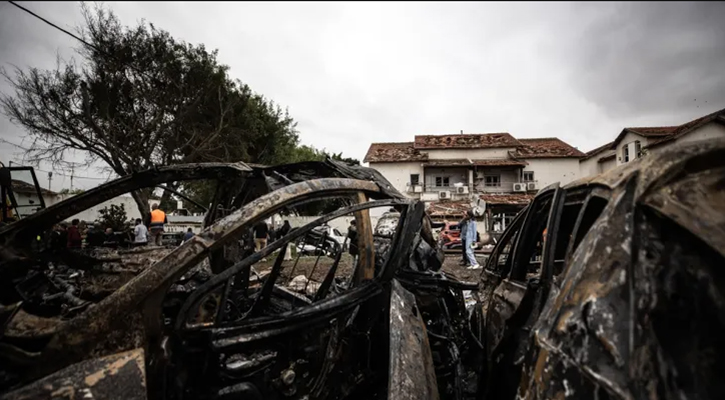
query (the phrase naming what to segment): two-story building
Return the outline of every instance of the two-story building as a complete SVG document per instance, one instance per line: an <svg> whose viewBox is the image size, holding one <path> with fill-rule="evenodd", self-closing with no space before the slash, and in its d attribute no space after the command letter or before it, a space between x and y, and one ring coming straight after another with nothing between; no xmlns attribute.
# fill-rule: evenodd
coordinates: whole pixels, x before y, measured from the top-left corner
<svg viewBox="0 0 725 400"><path fill-rule="evenodd" d="M599 174L643 156L650 152L656 152L678 143L691 142L725 137L725 109L723 109L678 126L652 127L636 127L624 128L613 141L590 151L580 161L581 175L584 177Z"/></svg>
<svg viewBox="0 0 725 400"><path fill-rule="evenodd" d="M490 133L486 134L417 135L413 142L393 143L372 143L363 161L380 172L400 191L411 197L425 201L432 218L460 218L470 202L478 198L486 203L485 231L502 231L513 216L530 201L538 190L555 182L564 184L579 178L579 160L585 154L557 138L517 139L508 133Z"/></svg>

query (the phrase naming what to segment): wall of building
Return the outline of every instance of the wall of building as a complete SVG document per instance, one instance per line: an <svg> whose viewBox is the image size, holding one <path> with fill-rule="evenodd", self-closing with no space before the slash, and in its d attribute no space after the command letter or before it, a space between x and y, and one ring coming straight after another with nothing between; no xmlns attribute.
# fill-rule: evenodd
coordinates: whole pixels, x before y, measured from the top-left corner
<svg viewBox="0 0 725 400"><path fill-rule="evenodd" d="M616 159L610 159L606 161L599 164L600 168L600 173L604 173L616 167Z"/></svg>
<svg viewBox="0 0 725 400"><path fill-rule="evenodd" d="M526 159L528 164L523 171L534 171L534 180L538 182L539 190L555 182L559 182L562 186L579 178L580 177L579 160L575 158L540 158L536 159Z"/></svg>
<svg viewBox="0 0 725 400"><path fill-rule="evenodd" d="M425 167L425 191L440 190L448 190L458 184L468 185L468 167ZM436 187L436 177L448 177L449 179L448 186L440 187Z"/></svg>
<svg viewBox="0 0 725 400"><path fill-rule="evenodd" d="M520 169L502 168L484 168L486 169L478 168L475 180L476 185L475 190L482 192L490 193L513 192L513 183L521 181ZM501 185L497 187L489 187L485 186L485 175L499 175L500 179Z"/></svg>
<svg viewBox="0 0 725 400"><path fill-rule="evenodd" d="M399 163L369 163L369 167L373 168L380 172L397 190L404 194L408 195L407 190L407 186L410 180L410 174L419 174L421 185L423 180L423 168L420 162L401 162Z"/></svg>
<svg viewBox="0 0 725 400"><path fill-rule="evenodd" d="M422 152L427 153L430 160L443 159L460 159L464 158L471 159L500 159L509 158L508 153L510 151L514 151L514 148L496 148L492 149L444 149L422 150Z"/></svg>

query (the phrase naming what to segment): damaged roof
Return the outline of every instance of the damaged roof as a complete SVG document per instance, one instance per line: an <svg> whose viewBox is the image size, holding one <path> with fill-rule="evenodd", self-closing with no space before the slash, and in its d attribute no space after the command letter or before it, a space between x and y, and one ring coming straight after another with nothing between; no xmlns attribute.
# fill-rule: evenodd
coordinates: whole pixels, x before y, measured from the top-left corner
<svg viewBox="0 0 725 400"><path fill-rule="evenodd" d="M514 160L471 160L482 166L521 166L528 165L522 160L517 162L515 158L580 158L586 155L558 138L516 139L508 133L501 133L443 135L416 135L414 142L380 143L372 143L363 161L368 162L395 162L428 161L428 153L422 153L421 150L470 149L503 148L510 148L515 150L508 153ZM461 163L467 159L459 159L452 165L466 165ZM451 161L449 160L431 161L431 165L441 165L439 161Z"/></svg>
<svg viewBox="0 0 725 400"><path fill-rule="evenodd" d="M472 134L436 135L416 135L414 143L415 149L474 149L489 148L516 147L521 146L521 143L508 133L504 132L500 133Z"/></svg>
<svg viewBox="0 0 725 400"><path fill-rule="evenodd" d="M388 143L372 143L363 161L364 162L395 162L418 161L424 161L428 159L428 155L423 153L414 148L414 142L390 142Z"/></svg>
<svg viewBox="0 0 725 400"><path fill-rule="evenodd" d="M570 157L577 158L585 157L584 153L561 140L557 138L543 138L519 139L522 145L517 148L516 156L523 158L566 158Z"/></svg>
<svg viewBox="0 0 725 400"><path fill-rule="evenodd" d="M725 125L725 108L715 112L688 122L678 126L652 127L634 127L624 128L617 137L611 144L610 149L617 149L615 148L627 133L633 133L651 139L647 147L653 147L674 140L687 134L711 122L719 122Z"/></svg>
<svg viewBox="0 0 725 400"><path fill-rule="evenodd" d="M480 199L484 200L487 205L527 205L534 198L535 194L517 193L504 193L502 194L480 194Z"/></svg>
<svg viewBox="0 0 725 400"><path fill-rule="evenodd" d="M430 160L424 163L423 166L438 166L442 167L469 166L518 166L523 167L529 164L526 161L514 159L439 159L435 160Z"/></svg>
<svg viewBox="0 0 725 400"><path fill-rule="evenodd" d="M465 201L441 201L437 202L430 202L427 208L427 212L430 217L463 217L467 210L471 208L470 202Z"/></svg>

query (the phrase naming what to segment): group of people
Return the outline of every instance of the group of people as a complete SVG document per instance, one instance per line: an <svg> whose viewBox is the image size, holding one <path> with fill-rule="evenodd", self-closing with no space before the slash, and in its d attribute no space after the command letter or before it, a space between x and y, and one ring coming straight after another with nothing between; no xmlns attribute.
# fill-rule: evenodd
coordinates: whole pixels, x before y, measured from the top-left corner
<svg viewBox="0 0 725 400"><path fill-rule="evenodd" d="M108 227L105 231L101 231L93 224L87 224L77 219L73 219L70 226L64 222L59 224L54 227L49 240L51 248L57 250L65 248L70 249L81 249L84 245L84 239L86 247L96 247L116 243L117 241L112 228Z"/></svg>
<svg viewBox="0 0 725 400"><path fill-rule="evenodd" d="M280 228L276 230L270 229L269 225L265 221L261 221L254 226L252 230L254 241L255 251L257 252L266 247L269 240L273 241L287 235L291 230L291 226L288 220L285 220ZM290 246L287 246L284 257L285 262L292 259Z"/></svg>
<svg viewBox="0 0 725 400"><path fill-rule="evenodd" d="M66 248L71 249L79 249L84 247L115 246L124 240L117 235L111 227L107 227L103 230L93 223L89 224L74 218L70 225L64 222L55 226L50 237L50 246L54 249ZM140 218L136 219L132 234L132 243L135 247L150 244L161 246L164 228L168 220L165 213L159 208L158 204L153 204L151 213L145 224ZM183 236L182 243L188 240L195 235L190 227Z"/></svg>
<svg viewBox="0 0 725 400"><path fill-rule="evenodd" d="M470 269L477 269L481 268L475 256L474 250L475 250L477 244L478 234L474 214L472 210L468 210L461 221L459 223L461 243L462 245L462 259L459 265L466 266Z"/></svg>

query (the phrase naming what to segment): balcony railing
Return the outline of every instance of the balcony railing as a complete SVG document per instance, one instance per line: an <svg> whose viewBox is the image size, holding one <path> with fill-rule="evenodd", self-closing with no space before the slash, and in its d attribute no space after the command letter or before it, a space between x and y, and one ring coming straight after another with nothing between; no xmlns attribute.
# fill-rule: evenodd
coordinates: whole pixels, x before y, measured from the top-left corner
<svg viewBox="0 0 725 400"><path fill-rule="evenodd" d="M460 186L446 185L448 186L438 186L434 184L424 184L413 185L408 183L406 187L406 192L411 193L434 193L444 191L449 191L453 195L459 195L473 193L523 193L535 191L540 189L539 185L537 181L506 181L499 182L496 186L491 184L487 185L483 182L473 185L463 184L464 189L459 192Z"/></svg>

